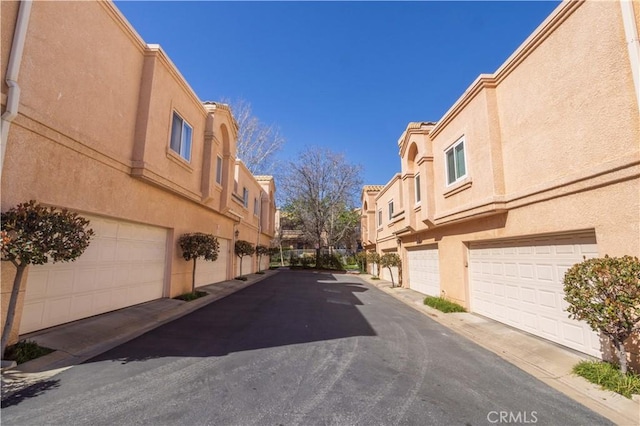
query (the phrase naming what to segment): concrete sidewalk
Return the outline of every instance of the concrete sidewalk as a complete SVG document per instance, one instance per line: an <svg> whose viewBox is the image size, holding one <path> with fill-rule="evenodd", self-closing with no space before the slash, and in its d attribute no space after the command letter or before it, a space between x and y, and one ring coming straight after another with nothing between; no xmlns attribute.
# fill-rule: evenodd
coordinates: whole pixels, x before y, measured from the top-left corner
<svg viewBox="0 0 640 426"><path fill-rule="evenodd" d="M579 353L489 319L470 313L454 313L446 314L423 304L424 294L405 288L391 288L391 281L375 280L369 275L358 275L361 279L394 297L477 344L489 350L548 385L619 425L640 425L640 406L637 401L633 401L613 392L601 390L599 386L593 384L571 372L573 366L581 360L590 359L587 355Z"/></svg>
<svg viewBox="0 0 640 426"><path fill-rule="evenodd" d="M268 270L263 274L247 274L247 281L231 280L200 287L196 290L208 292L209 295L189 302L173 299L161 299L126 308L21 336L22 340L36 341L41 346L55 349L55 352L11 368L4 368L2 372L2 393L3 397L16 392L36 382L47 379L69 367L76 365L141 335L166 323L172 321L236 292L277 273L277 270Z"/></svg>

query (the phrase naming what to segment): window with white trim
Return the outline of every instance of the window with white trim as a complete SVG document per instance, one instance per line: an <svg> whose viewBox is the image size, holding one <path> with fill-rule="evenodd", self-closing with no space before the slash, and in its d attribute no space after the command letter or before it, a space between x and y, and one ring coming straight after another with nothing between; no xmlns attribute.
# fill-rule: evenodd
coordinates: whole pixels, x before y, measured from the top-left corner
<svg viewBox="0 0 640 426"><path fill-rule="evenodd" d="M414 179L415 181L415 199L416 204L420 204L421 200L421 196L420 179L420 175L418 174L416 174Z"/></svg>
<svg viewBox="0 0 640 426"><path fill-rule="evenodd" d="M445 152L445 161L446 167L447 185L450 185L466 177L466 171L465 148L464 139L462 138Z"/></svg>
<svg viewBox="0 0 640 426"><path fill-rule="evenodd" d="M380 210L382 209L378 210L378 226L382 226L382 210Z"/></svg>
<svg viewBox="0 0 640 426"><path fill-rule="evenodd" d="M393 217L394 209L394 205L393 200L388 203L389 220L391 220Z"/></svg>
<svg viewBox="0 0 640 426"><path fill-rule="evenodd" d="M259 208L258 199L256 196L254 199L254 215L256 215L256 217L259 213Z"/></svg>
<svg viewBox="0 0 640 426"><path fill-rule="evenodd" d="M192 134L192 128L178 113L174 111L173 114L170 145L170 148L184 159L189 162L191 156Z"/></svg>
<svg viewBox="0 0 640 426"><path fill-rule="evenodd" d="M217 155L216 168L216 183L222 185L222 179L223 173L222 169L223 165L223 161L222 157L218 156Z"/></svg>

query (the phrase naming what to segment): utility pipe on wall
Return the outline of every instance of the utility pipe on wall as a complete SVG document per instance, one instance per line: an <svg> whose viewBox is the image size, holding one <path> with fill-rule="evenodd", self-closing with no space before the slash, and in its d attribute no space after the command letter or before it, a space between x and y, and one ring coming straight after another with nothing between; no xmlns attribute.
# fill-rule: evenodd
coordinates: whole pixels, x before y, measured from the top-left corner
<svg viewBox="0 0 640 426"><path fill-rule="evenodd" d="M635 20L633 1L629 0L621 0L620 3L624 28L631 66L638 108L640 111L640 39Z"/></svg>
<svg viewBox="0 0 640 426"><path fill-rule="evenodd" d="M6 83L8 86L8 92L5 112L2 114L0 122L1 143L0 164L0 173L2 173L10 125L13 120L17 117L20 97L20 88L17 81L22 60L25 41L31 12L32 0L21 0L11 50L9 56L6 78Z"/></svg>

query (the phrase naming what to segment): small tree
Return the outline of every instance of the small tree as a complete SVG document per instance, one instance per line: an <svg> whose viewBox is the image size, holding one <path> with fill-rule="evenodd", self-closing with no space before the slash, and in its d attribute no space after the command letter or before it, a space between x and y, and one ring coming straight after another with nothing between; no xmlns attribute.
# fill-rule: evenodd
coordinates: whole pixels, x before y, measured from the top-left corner
<svg viewBox="0 0 640 426"><path fill-rule="evenodd" d="M362 273L366 272L367 260L367 254L365 251L361 251L356 254L356 261L357 261L359 265L360 271Z"/></svg>
<svg viewBox="0 0 640 426"><path fill-rule="evenodd" d="M564 277L565 300L569 303L567 310L571 318L586 321L594 331L601 332L611 339L615 347L620 365L620 369L623 374L627 374L627 358L624 343L626 339L640 330L640 263L637 257L626 256L619 258L605 256L604 258L589 259L575 265L567 271Z"/></svg>
<svg viewBox="0 0 640 426"><path fill-rule="evenodd" d="M393 278L392 267L401 267L401 260L398 254L394 253L384 253L380 258L380 266L388 268L391 278L392 284L392 288L395 287Z"/></svg>
<svg viewBox="0 0 640 426"><path fill-rule="evenodd" d="M178 243L182 251L183 258L188 261L193 259L192 282L192 286L191 293L195 293L196 260L201 257L209 261L214 261L218 259L219 245L217 238L210 234L200 233L188 233L183 235L179 238Z"/></svg>
<svg viewBox="0 0 640 426"><path fill-rule="evenodd" d="M242 261L244 256L251 255L255 254L256 248L250 242L243 240L236 241L234 250L236 255L240 258L240 276L242 276Z"/></svg>
<svg viewBox="0 0 640 426"><path fill-rule="evenodd" d="M376 277L378 277L380 273L379 268L380 270L380 258L381 260L380 254L374 251L372 252L368 252L366 256L366 259L368 263L372 264L375 268L376 274L373 275Z"/></svg>
<svg viewBox="0 0 640 426"><path fill-rule="evenodd" d="M259 244L255 247L255 251L257 255L258 259L258 272L261 272L261 260L262 256L267 255L271 255L272 251L270 248L264 245Z"/></svg>
<svg viewBox="0 0 640 426"><path fill-rule="evenodd" d="M5 351L13 324L18 296L23 275L29 264L46 264L50 259L53 263L60 262L74 261L86 250L94 233L92 229L87 228L90 222L76 213L43 206L33 200L23 203L1 214L0 220L2 224L0 248L2 261L10 261L16 268L16 274L14 280L1 339L1 355Z"/></svg>

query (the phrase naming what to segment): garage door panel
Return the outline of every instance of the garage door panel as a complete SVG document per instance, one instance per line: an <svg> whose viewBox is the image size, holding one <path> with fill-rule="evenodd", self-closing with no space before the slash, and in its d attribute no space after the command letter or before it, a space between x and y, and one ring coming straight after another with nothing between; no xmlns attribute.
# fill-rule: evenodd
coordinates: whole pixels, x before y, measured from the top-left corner
<svg viewBox="0 0 640 426"><path fill-rule="evenodd" d="M516 322L521 322L521 311L517 309L511 307L507 307L507 318L509 321Z"/></svg>
<svg viewBox="0 0 640 426"><path fill-rule="evenodd" d="M104 262L111 261L115 261L118 247L116 240L109 240L105 239L100 241L96 246L96 252L98 252L98 257L94 258L93 254L89 252L89 255L85 261L93 261L98 260Z"/></svg>
<svg viewBox="0 0 640 426"><path fill-rule="evenodd" d="M540 328L543 334L547 336L552 338L559 334L558 323L556 319L540 316Z"/></svg>
<svg viewBox="0 0 640 426"><path fill-rule="evenodd" d="M46 293L46 297L56 297L67 294L71 293L73 291L74 271L70 269L64 269L60 270L56 270L51 273L49 277Z"/></svg>
<svg viewBox="0 0 640 426"><path fill-rule="evenodd" d="M112 304L111 295L111 290L104 290L93 293L93 301L92 310L98 313L102 313L107 312Z"/></svg>
<svg viewBox="0 0 640 426"><path fill-rule="evenodd" d="M95 289L95 285L97 280L96 273L96 269L86 268L81 268L83 269L78 269L74 275L72 292L75 293L91 292Z"/></svg>
<svg viewBox="0 0 640 426"><path fill-rule="evenodd" d="M52 299L47 301L45 307L45 320L53 322L65 322L69 314L71 306L71 297L61 297L63 298Z"/></svg>
<svg viewBox="0 0 640 426"><path fill-rule="evenodd" d="M538 292L540 305L544 308L549 308L555 310L559 308L557 297L558 296L555 292L544 290L539 290Z"/></svg>
<svg viewBox="0 0 640 426"><path fill-rule="evenodd" d="M218 258L214 261L208 261L201 259L198 260L196 268L196 273L195 286L199 287L210 284L225 281L227 278L227 266L228 260L229 240L218 238L219 246ZM243 261L247 261L246 257Z"/></svg>
<svg viewBox="0 0 640 426"><path fill-rule="evenodd" d="M435 246L407 252L409 279L409 287L414 290L427 295L440 296L440 284L439 261L438 250Z"/></svg>
<svg viewBox="0 0 640 426"><path fill-rule="evenodd" d="M592 332L586 323L572 320L567 315L562 281L565 273L572 265L583 260L583 256L588 254L597 255L597 247L594 236L566 236L561 238L546 237L499 242L472 244L469 253L469 269L471 289L471 307L473 311L556 342L595 356L600 356L599 341L598 336ZM492 295L486 292L487 282L494 285ZM497 290L504 284L504 299L501 290ZM487 265L494 265L490 270Z"/></svg>
<svg viewBox="0 0 640 426"><path fill-rule="evenodd" d="M584 328L576 324L563 323L562 327L564 338L579 345L585 345L585 332Z"/></svg>
<svg viewBox="0 0 640 426"><path fill-rule="evenodd" d="M122 308L162 297L164 285L164 271L166 236L166 229L98 217L86 216L95 234L89 246L80 258L73 262L32 266L27 280L24 306L19 333L30 332L86 317Z"/></svg>

